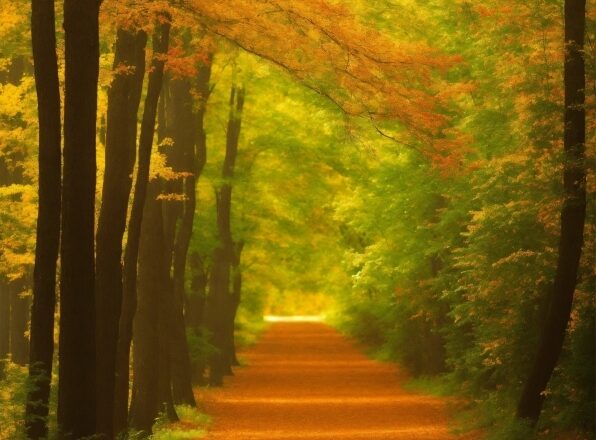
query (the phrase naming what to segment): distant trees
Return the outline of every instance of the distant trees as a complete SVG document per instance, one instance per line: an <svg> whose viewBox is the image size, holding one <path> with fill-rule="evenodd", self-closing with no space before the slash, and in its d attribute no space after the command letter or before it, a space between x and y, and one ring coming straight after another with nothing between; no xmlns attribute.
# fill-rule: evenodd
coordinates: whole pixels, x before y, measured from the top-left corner
<svg viewBox="0 0 596 440"><path fill-rule="evenodd" d="M2 322L0 326L0 378L4 373L4 363L9 354L12 361L20 365L26 365L28 360L29 342L25 335L28 325L30 298L28 294L31 285L30 266L18 264L13 269L13 273L7 276L5 267L4 276L0 276L0 283L2 287L2 293L0 297L0 313ZM24 162L27 156L26 148L8 137L3 143L3 148L0 157L0 188L7 188L29 184L29 179L25 171ZM18 54L12 54L8 59L4 74L0 76L0 86L19 88L30 65L25 56ZM17 132L25 123L21 115L17 114L5 119L9 127ZM10 236L16 232L9 227L3 227L0 236L5 241L4 245L14 240ZM23 193L17 192L8 196L13 203L23 202ZM15 243L17 248L23 248L23 243Z"/></svg>
<svg viewBox="0 0 596 440"><path fill-rule="evenodd" d="M223 376L231 373L232 359L230 333L230 320L233 327L233 312L232 293L230 289L230 283L232 279L232 268L235 258L234 244L231 232L231 220L233 177L238 148L245 94L244 88L233 85L230 92L228 124L226 134L226 151L221 173L222 183L216 190L217 236L218 242L213 255L213 266L211 271L209 295L207 299L208 315L208 324L213 336L213 344L218 351L212 355L210 362L209 384L213 386L223 386Z"/></svg>

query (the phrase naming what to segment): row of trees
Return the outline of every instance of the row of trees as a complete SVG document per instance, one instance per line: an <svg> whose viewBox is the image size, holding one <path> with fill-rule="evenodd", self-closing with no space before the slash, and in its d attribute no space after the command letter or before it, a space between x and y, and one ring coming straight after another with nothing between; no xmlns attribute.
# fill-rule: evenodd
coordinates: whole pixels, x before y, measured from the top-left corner
<svg viewBox="0 0 596 440"><path fill-rule="evenodd" d="M148 433L161 410L175 420L174 402L195 406L191 375L200 382L205 367L197 364L192 372L185 319L204 335L208 324L215 355L210 356L210 384L222 385L222 375L231 373L234 319L240 295L239 263L242 244L232 242L230 227L231 181L218 188L222 201L218 206L218 240L224 248L214 251L213 264L222 274L214 278L208 303L191 306L187 300L187 255L194 225L196 184L205 163L207 147L203 123L209 91L212 45L204 38L195 39L189 26L171 26L174 20L184 21L182 13L165 4L153 5L103 5L116 18L112 78L107 88L107 107L98 130L96 121L100 64L99 2L64 2L64 90L63 149L60 82L53 1L32 2L31 29L39 127L39 196L30 324L30 351L27 357L28 297L23 294L31 274L12 274L13 281L3 284L3 297L11 300L1 306L13 328L2 333L13 340L3 346L2 360L10 351L12 361L29 365L29 389L26 406L26 431L28 438L45 438L48 434L48 415L54 351L54 323L57 269L60 275L57 425L61 436L74 439L97 434L109 439L129 428ZM233 86L223 177L231 180L239 140L243 90ZM98 140L104 148L103 190L96 228L96 161ZM7 168L5 185L20 183L25 154L2 162ZM131 343L134 348L132 399L129 406ZM206 303L205 286L196 289L195 302ZM153 42L148 69L144 66L147 41ZM15 86L21 83L25 67L10 80ZM139 125L137 116L143 96L144 104ZM152 152L156 130L159 150ZM205 323L204 316L214 317Z"/></svg>
<svg viewBox="0 0 596 440"><path fill-rule="evenodd" d="M154 22L152 39L153 49L137 146L137 117L143 85L147 30L137 28L138 23L118 23L114 48L113 79L107 93L105 140L105 165L101 206L95 233L95 106L84 113L76 109L75 138L84 130L86 155L79 145L69 169L68 126L69 93L68 64L96 66L88 76L72 75L87 86L86 90L74 89L72 101L96 102L98 53L86 51L70 62L66 25L65 128L61 230L55 229L54 242L61 231L60 264L61 271L58 412L58 425L64 436L75 438L97 434L109 439L129 428L149 434L158 414L164 410L171 420L177 420L174 404L196 405L192 387L192 375L185 323L186 260L194 221L196 184L205 161L207 147L202 121L209 92L211 54L195 57L194 76L171 68L166 75L163 70L173 37L187 56L196 49L189 29L172 29L172 13L164 6L156 11L147 10L148 19ZM215 352L209 359L209 385L222 385L222 375L231 373L234 319L240 293L236 274L231 293L231 267L239 267L239 247L232 241L230 225L232 183L224 181L218 191L217 216L219 247L214 251L208 302L204 292L197 292L198 300L207 303L196 311L195 325L209 328ZM238 147L244 91L232 86L223 179L231 179ZM42 368L37 361L29 376L47 378L52 369L47 354L52 343L48 324L37 330L37 321L47 320L52 311L50 297L39 309L43 317L31 314L32 342L39 331L46 342L31 347L33 360L38 346L45 356ZM28 436L35 438L47 435L44 419L47 415L48 389L43 382L45 392L42 396L37 385L28 399ZM86 23L77 18L77 25L86 31L95 29L90 41L98 42L97 9ZM149 176L156 122L158 153L165 162ZM137 147L139 161L128 228L126 224ZM131 341L133 345L132 396L129 409L129 368ZM68 235L70 211L76 213L71 239ZM69 177L73 179L74 200L69 207ZM49 235L41 217L38 226L41 235ZM56 269L41 262L35 268L51 271ZM41 297L34 281L33 299ZM67 259L73 257L72 268L68 270ZM121 246L127 229L126 247ZM73 292L68 292L72 276Z"/></svg>
<svg viewBox="0 0 596 440"><path fill-rule="evenodd" d="M388 357L397 359L418 375L443 375L450 387L482 403L482 417L477 417L479 427L498 426L496 438L533 438L525 423L509 425L513 414L535 426L546 403L538 431L558 439L566 429L593 437L594 372L593 237L593 217L589 217L584 235L587 184L586 135L593 136L593 125L586 125L585 112L593 109L584 68L594 62L589 48L584 50L585 2L544 2L540 6L511 1L447 8L440 18L436 37L448 34L442 43L447 51L460 51L469 63L455 74L462 79L473 78L475 87L467 101L459 101L455 125L474 138L475 151L464 172L438 175L416 156L386 152L381 163L367 162L364 174L379 176L374 180L354 181L353 194L345 197L337 213L348 250L348 263L354 278L352 295L344 297L349 316L345 325L354 335L377 346ZM390 190L395 195L388 205L386 192ZM428 36L428 23L423 32Z"/></svg>

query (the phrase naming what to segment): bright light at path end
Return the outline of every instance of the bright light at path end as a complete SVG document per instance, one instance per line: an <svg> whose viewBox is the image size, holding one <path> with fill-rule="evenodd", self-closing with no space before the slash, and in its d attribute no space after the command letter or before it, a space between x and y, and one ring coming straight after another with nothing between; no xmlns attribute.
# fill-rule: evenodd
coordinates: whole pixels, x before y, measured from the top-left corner
<svg viewBox="0 0 596 440"><path fill-rule="evenodd" d="M324 321L325 315L297 315L287 316L269 315L265 315L263 319L267 322L320 322Z"/></svg>

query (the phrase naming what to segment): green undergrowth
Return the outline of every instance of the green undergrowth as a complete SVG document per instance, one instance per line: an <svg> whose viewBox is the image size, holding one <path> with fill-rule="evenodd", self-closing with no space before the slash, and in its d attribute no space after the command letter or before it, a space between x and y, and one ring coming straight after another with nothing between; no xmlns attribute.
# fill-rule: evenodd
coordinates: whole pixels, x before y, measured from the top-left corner
<svg viewBox="0 0 596 440"><path fill-rule="evenodd" d="M412 378L403 384L403 388L408 391L440 397L451 397L457 395L457 389L453 383L441 376L421 376Z"/></svg>
<svg viewBox="0 0 596 440"><path fill-rule="evenodd" d="M269 324L268 322L261 318L257 319L254 318L250 319L240 314L236 322L236 331L235 335L237 348L241 350L253 346L260 338L263 332L268 328Z"/></svg>
<svg viewBox="0 0 596 440"><path fill-rule="evenodd" d="M25 405L27 393L33 387L28 379L28 367L16 364L8 360L0 363L0 370L2 373L0 380L0 440L8 439L13 440L17 440L26 439L25 430ZM55 439L56 426L55 419L57 403L57 392L56 387L52 387L50 396L49 411L50 416L49 421L50 440ZM53 383L57 383L57 365L55 364L53 370Z"/></svg>
<svg viewBox="0 0 596 440"><path fill-rule="evenodd" d="M7 362L3 364L4 377L0 382L0 439L14 439L23 438L24 426L24 422L23 418L24 412L24 407L27 391L27 369L11 362Z"/></svg>
<svg viewBox="0 0 596 440"><path fill-rule="evenodd" d="M206 435L207 429L210 423L210 417L197 409L186 405L176 406L176 411L180 420L174 423L168 422L166 417L162 415L157 419L153 429L153 434L149 439L156 440L173 440L196 439L202 438Z"/></svg>

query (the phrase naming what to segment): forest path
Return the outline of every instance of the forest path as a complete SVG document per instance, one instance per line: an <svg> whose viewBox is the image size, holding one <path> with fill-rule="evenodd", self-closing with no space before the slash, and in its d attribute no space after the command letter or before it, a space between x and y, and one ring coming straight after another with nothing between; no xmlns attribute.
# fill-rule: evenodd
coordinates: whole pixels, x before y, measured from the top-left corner
<svg viewBox="0 0 596 440"><path fill-rule="evenodd" d="M452 440L458 438L449 432L444 399L407 392L401 386L405 378L394 365L369 359L347 339L326 324L312 322L275 323L270 326L256 345L242 355L249 365L235 370L236 375L228 379L224 388L200 390L198 398L213 421L207 440L241 440L312 439L323 440L335 438L346 440L382 439L403 440Z"/></svg>

